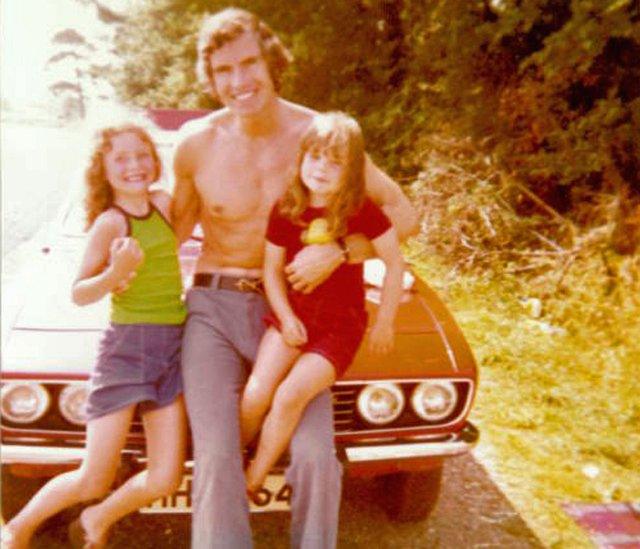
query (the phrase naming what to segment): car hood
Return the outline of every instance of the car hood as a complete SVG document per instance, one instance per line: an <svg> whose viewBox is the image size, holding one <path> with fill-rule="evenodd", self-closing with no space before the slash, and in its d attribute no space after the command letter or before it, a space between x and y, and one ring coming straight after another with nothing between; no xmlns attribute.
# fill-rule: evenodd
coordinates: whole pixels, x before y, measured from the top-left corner
<svg viewBox="0 0 640 549"><path fill-rule="evenodd" d="M68 376L74 377L88 375L93 367L96 358L101 331L53 331L14 329L10 334L4 349L2 366L3 376L10 377L12 374L52 378Z"/></svg>
<svg viewBox="0 0 640 549"><path fill-rule="evenodd" d="M77 272L81 254L81 249L74 241L69 241L51 248L43 248L46 252L39 251L39 256L26 272L22 273L20 283L15 290L21 293L20 300L21 304L12 323L13 329L69 331L67 330L102 330L108 324L110 299L103 299L94 304L82 307L74 305L71 299L71 287Z"/></svg>
<svg viewBox="0 0 640 549"><path fill-rule="evenodd" d="M400 304L395 323L395 337L394 348L389 354L383 355L372 353L368 350L368 341L366 337L352 364L341 381L346 382L358 380L389 379L418 379L426 377L475 377L475 363L467 344L450 314L437 295L421 281L417 280L411 292L405 292L411 297ZM367 306L369 310L369 329L374 320L377 306L368 300Z"/></svg>
<svg viewBox="0 0 640 549"><path fill-rule="evenodd" d="M100 332L109 324L109 298L92 305L79 307L71 303L70 294L71 286L77 271L83 240L69 240L45 253L40 253L37 261L30 263L29 272L20 283L23 293L22 306L14 320L3 350L3 372L40 372L82 374L89 372L94 362ZM450 314L437 295L421 281L410 277L405 283L405 293L396 318L396 339L394 352L383 357L369 353L365 342L343 380L393 378L419 378L427 376L474 376L475 366L468 346ZM379 269L366 266L367 303L370 321L374 321L380 294L381 275ZM183 268L187 263L183 252Z"/></svg>
<svg viewBox="0 0 640 549"><path fill-rule="evenodd" d="M108 298L91 305L79 308L71 302L71 287L77 271L84 239L68 239L53 245L44 246L33 251L27 266L11 283L12 298L18 305L11 312L11 318L2 319L11 326L3 337L3 351L2 364L3 376L18 375L55 377L68 375L79 376L88 374L93 366L98 346L97 342L108 322L110 304Z"/></svg>

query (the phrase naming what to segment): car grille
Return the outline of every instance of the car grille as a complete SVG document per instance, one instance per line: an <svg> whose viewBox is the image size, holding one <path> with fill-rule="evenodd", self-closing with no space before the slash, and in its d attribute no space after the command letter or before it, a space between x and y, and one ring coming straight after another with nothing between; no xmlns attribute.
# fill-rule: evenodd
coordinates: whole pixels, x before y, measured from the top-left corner
<svg viewBox="0 0 640 549"><path fill-rule="evenodd" d="M332 388L332 395L334 415L334 429L336 433L346 432L351 431L354 425L354 415L356 396L359 389L355 387L338 387ZM143 427L141 418L137 413L131 427L132 432L142 432Z"/></svg>
<svg viewBox="0 0 640 549"><path fill-rule="evenodd" d="M332 391L333 400L334 422L334 430L338 433L352 430L354 423L354 413L356 404L357 388L353 386L336 386Z"/></svg>

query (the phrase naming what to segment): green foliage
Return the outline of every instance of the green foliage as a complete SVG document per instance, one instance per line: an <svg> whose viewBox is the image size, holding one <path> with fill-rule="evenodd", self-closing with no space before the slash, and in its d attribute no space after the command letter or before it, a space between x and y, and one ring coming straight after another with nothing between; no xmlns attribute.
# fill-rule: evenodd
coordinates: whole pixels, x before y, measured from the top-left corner
<svg viewBox="0 0 640 549"><path fill-rule="evenodd" d="M620 197L612 243L623 254L640 246L640 4L637 0L430 0L422 3L405 0L328 0L321 2L273 2L266 0L242 0L234 3L252 10L273 27L296 57L282 90L283 96L320 110L341 109L360 119L373 157L400 180L413 177L422 167L424 136L433 133L472 138L476 146L491 155L495 165L532 192L511 196L516 214L525 216L540 213L533 195L581 226L600 222L598 209L585 207L598 192L617 193ZM118 49L127 62L117 84L123 98L141 106L184 107L214 107L212 100L200 90L194 74L196 34L202 15L229 6L225 0L140 0L141 9L132 16L119 35Z"/></svg>
<svg viewBox="0 0 640 549"><path fill-rule="evenodd" d="M125 57L124 69L117 76L116 86L120 94L129 101L139 106L147 106L182 108L211 107L211 102L198 89L195 76L196 44L196 34L199 27L200 15L189 5L180 13L170 9L170 2L165 0L147 4L129 19L129 24L117 35L117 48Z"/></svg>
<svg viewBox="0 0 640 549"><path fill-rule="evenodd" d="M431 3L428 10L414 9L411 19L413 28L411 52L416 52L407 81L425 90L422 109L434 111L432 127L474 137L477 142L492 152L502 168L559 211L571 214L577 205L572 188L611 190L624 185L640 196L640 150L638 146L640 102L640 5L634 1L542 0L475 2L452 0Z"/></svg>

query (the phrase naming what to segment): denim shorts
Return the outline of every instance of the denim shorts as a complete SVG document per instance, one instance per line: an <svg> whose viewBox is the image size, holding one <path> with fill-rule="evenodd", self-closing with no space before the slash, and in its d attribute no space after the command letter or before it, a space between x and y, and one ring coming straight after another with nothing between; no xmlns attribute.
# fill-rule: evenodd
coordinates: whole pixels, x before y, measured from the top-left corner
<svg viewBox="0 0 640 549"><path fill-rule="evenodd" d="M112 323L103 335L100 343L97 362L90 378L90 390L86 405L86 419L95 419L135 403L140 403L140 412L163 407L173 402L182 391L182 380L180 372L180 359L183 329L183 325L141 324L118 324Z"/></svg>

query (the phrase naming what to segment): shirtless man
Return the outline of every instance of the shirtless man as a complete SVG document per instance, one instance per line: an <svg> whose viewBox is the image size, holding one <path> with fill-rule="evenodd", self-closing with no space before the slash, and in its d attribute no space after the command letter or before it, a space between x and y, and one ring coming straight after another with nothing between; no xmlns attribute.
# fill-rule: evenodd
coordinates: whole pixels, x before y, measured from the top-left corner
<svg viewBox="0 0 640 549"><path fill-rule="evenodd" d="M174 159L176 182L173 217L180 240L187 239L198 220L204 232L203 246L187 301L189 313L183 344L183 372L187 407L193 436L195 467L193 489L192 546L196 549L208 547L244 548L252 546L247 497L242 467L239 425L239 397L262 335L267 304L256 288L261 272L268 214L294 174L300 139L315 112L279 98L278 89L282 73L292 57L269 28L250 13L230 7L204 20L198 44L198 72L202 80L225 107L186 125ZM329 390L310 403L290 444L291 464L285 475L292 488L292 547L336 547L342 470L334 449L332 404ZM289 281L295 288L310 292L347 258L363 260L370 252L369 244L356 236L347 243L350 253L346 254L335 243L305 247L288 267ZM416 214L398 186L368 159L366 175L368 194L385 209L402 238L415 230Z"/></svg>

